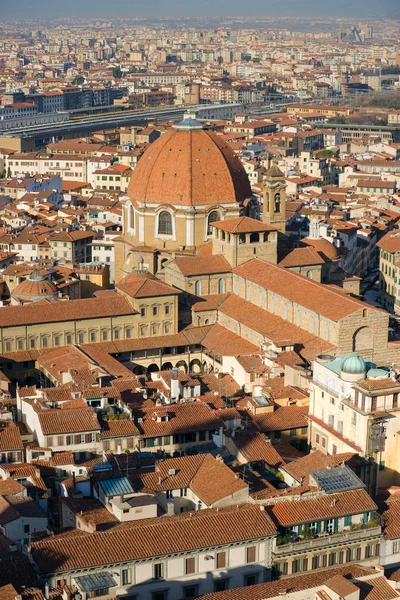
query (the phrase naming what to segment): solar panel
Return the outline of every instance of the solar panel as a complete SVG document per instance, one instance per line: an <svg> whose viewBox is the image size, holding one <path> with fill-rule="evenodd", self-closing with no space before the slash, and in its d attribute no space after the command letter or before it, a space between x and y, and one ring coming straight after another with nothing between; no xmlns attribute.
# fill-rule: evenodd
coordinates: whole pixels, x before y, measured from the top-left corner
<svg viewBox="0 0 400 600"><path fill-rule="evenodd" d="M110 573L104 572L105 573L94 574L77 577L74 578L81 591L85 592L89 592L96 591L102 589L107 589L113 587L117 585L117 583Z"/></svg>
<svg viewBox="0 0 400 600"><path fill-rule="evenodd" d="M338 466L333 468L327 468L309 472L310 475L317 485L323 489L327 494L332 493L350 490L365 488L366 486L356 474L347 466Z"/></svg>
<svg viewBox="0 0 400 600"><path fill-rule="evenodd" d="M269 406L270 404L269 400L264 396L256 396L258 397L254 397L253 399L257 405L262 406Z"/></svg>
<svg viewBox="0 0 400 600"><path fill-rule="evenodd" d="M106 496L114 496L134 493L134 490L129 480L125 477L106 479L99 482L99 484L102 488Z"/></svg>

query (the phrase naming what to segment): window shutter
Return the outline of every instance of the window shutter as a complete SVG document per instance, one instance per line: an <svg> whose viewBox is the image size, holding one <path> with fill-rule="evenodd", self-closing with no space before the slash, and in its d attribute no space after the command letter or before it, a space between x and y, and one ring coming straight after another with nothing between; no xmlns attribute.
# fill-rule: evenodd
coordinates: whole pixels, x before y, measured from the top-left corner
<svg viewBox="0 0 400 600"><path fill-rule="evenodd" d="M252 546L247 548L247 563L252 563L256 561L256 547L254 546Z"/></svg>
<svg viewBox="0 0 400 600"><path fill-rule="evenodd" d="M91 435L90 433L86 433L85 436L85 443L90 443L91 441Z"/></svg>
<svg viewBox="0 0 400 600"><path fill-rule="evenodd" d="M225 568L226 564L226 553L224 552L219 552L221 553L217 553L217 568Z"/></svg>
<svg viewBox="0 0 400 600"><path fill-rule="evenodd" d="M193 557L191 557L186 559L186 574L191 574L195 573L195 558Z"/></svg>
<svg viewBox="0 0 400 600"><path fill-rule="evenodd" d="M334 533L338 533L338 519L336 519L338 518L334 519Z"/></svg>

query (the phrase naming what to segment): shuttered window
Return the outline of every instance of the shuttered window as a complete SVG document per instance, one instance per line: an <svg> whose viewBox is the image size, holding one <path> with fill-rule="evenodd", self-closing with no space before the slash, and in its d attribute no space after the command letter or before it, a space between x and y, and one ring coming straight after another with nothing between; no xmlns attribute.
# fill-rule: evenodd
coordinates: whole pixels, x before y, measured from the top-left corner
<svg viewBox="0 0 400 600"><path fill-rule="evenodd" d="M195 573L195 558L193 557L191 557L186 559L185 568L185 573L186 575Z"/></svg>
<svg viewBox="0 0 400 600"><path fill-rule="evenodd" d="M246 556L247 562L248 563L252 563L256 561L256 547L254 546L250 546L252 547L247 547L246 553L247 557Z"/></svg>
<svg viewBox="0 0 400 600"><path fill-rule="evenodd" d="M217 568L225 568L226 564L226 553L224 552L220 552L218 553L217 554Z"/></svg>

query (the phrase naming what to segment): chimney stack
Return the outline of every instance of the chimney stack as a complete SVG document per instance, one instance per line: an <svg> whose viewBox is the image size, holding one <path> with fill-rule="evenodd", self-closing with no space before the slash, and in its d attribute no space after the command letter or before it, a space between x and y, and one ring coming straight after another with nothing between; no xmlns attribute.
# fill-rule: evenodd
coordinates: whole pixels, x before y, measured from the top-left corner
<svg viewBox="0 0 400 600"><path fill-rule="evenodd" d="M167 500L167 515L169 516L173 516L175 513L174 501L173 498L171 498Z"/></svg>
<svg viewBox="0 0 400 600"><path fill-rule="evenodd" d="M179 393L179 387L178 370L175 366L172 370L171 381L171 403L175 403L178 402L180 396Z"/></svg>

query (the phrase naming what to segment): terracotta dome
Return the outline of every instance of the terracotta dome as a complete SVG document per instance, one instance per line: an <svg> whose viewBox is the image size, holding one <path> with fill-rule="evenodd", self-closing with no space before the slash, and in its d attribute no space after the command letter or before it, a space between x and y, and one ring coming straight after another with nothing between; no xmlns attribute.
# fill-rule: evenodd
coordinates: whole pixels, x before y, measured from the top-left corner
<svg viewBox="0 0 400 600"><path fill-rule="evenodd" d="M151 145L142 156L131 177L128 193L133 204L139 203L170 204L181 206L206 206L227 203L240 203L252 196L249 179L239 159L225 142L213 133L203 128L201 124L189 114L181 124L174 126Z"/></svg>
<svg viewBox="0 0 400 600"><path fill-rule="evenodd" d="M36 301L44 299L54 299L57 294L57 287L50 281L45 279L40 275L39 271L35 269L26 280L22 281L11 293L12 297L21 301Z"/></svg>

